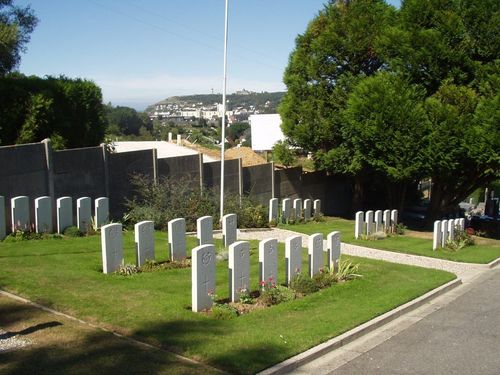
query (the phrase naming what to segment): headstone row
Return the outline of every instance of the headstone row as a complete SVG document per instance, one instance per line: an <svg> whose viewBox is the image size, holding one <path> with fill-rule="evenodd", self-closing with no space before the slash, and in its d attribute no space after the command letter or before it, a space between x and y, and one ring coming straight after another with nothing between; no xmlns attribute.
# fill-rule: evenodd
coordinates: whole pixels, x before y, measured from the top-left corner
<svg viewBox="0 0 500 375"><path fill-rule="evenodd" d="M52 198L48 196L43 196L34 199L34 216L35 218L34 229L36 233L52 233L54 229L53 224ZM29 198L26 196L18 196L11 198L11 231L31 229L30 216L30 209ZM57 233L63 233L67 227L74 225L73 218L73 205L71 197L61 197L56 200L56 227ZM91 207L91 198L87 197L83 197L76 200L76 224L83 233L87 232L92 220ZM95 223L98 228L109 221L109 199L104 196L95 200ZM5 198L0 195L0 240L4 239L6 235Z"/></svg>
<svg viewBox="0 0 500 375"><path fill-rule="evenodd" d="M281 222L286 223L292 219L303 219L306 221L312 220L313 214L315 218L321 214L321 201L318 199L314 200L308 199L303 200L299 198L292 201L289 197L282 200L281 211ZM278 204L278 198L272 198L269 203L269 222L273 222L277 223L279 219Z"/></svg>
<svg viewBox="0 0 500 375"><path fill-rule="evenodd" d="M446 246L447 241L455 241L456 232L457 230L461 231L465 231L465 218L455 218L457 219L442 220L438 220L434 222L433 235L433 250Z"/></svg>
<svg viewBox="0 0 500 375"><path fill-rule="evenodd" d="M355 238L357 239L365 235L369 235L379 231L394 232L395 228L398 223L398 210L394 209L392 210L380 210L374 211L370 210L365 212L361 211L358 211L355 216Z"/></svg>
<svg viewBox="0 0 500 375"><path fill-rule="evenodd" d="M215 247L211 244L197 246L192 252L192 310L196 312L210 308L213 302L212 297L215 293ZM228 266L229 278L229 294L232 302L239 301L241 292L250 288L250 256L249 243L245 241L233 242L229 247L229 262ZM259 283L265 283L278 284L278 243L277 239L272 238L264 240L259 243ZM286 239L285 246L286 281L288 285L296 274L301 272L302 264L302 236L293 236ZM308 249L309 261L309 275L312 277L319 272L323 266L323 234L315 234L309 237ZM338 271L338 264L340 256L340 232L332 232L327 237L328 265Z"/></svg>

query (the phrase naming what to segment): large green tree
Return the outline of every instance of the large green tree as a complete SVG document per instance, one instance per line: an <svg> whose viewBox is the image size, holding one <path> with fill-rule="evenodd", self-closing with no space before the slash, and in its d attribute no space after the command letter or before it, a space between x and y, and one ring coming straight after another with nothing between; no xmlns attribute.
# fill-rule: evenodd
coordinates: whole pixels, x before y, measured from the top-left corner
<svg viewBox="0 0 500 375"><path fill-rule="evenodd" d="M0 0L0 77L13 70L20 63L21 53L25 51L26 46L30 39L30 35L33 31L39 21L34 14L33 10L29 6L23 7L14 5L13 0Z"/></svg>
<svg viewBox="0 0 500 375"><path fill-rule="evenodd" d="M434 190L429 212L430 220L453 207L472 190L499 177L498 152L499 148L498 91L500 36L498 32L500 2L496 0L406 0L399 11L378 0L352 0L348 1L330 1L297 40L284 76L288 90L280 107L284 132L293 144L313 153L317 167L330 172L348 174L354 178L354 210L363 204L363 191L367 183L386 185L389 204L401 203L407 185L423 177L432 177Z"/></svg>

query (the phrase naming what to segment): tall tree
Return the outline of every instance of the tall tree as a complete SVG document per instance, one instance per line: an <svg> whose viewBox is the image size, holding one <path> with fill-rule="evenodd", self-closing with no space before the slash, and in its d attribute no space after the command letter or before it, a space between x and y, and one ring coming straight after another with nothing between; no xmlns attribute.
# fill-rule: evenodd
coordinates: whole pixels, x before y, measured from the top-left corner
<svg viewBox="0 0 500 375"><path fill-rule="evenodd" d="M33 31L39 21L34 14L33 10L29 6L23 7L14 5L13 0L0 0L0 77L13 70L20 63L21 53L25 51L26 46L30 39L30 35Z"/></svg>

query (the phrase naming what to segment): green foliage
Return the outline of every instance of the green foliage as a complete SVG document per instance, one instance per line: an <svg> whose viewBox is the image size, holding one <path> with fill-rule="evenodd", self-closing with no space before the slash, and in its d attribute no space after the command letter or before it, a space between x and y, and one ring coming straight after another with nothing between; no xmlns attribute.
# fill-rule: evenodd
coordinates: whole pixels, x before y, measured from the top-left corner
<svg viewBox="0 0 500 375"><path fill-rule="evenodd" d="M453 251L457 251L462 249L465 247L474 245L474 240L472 236L470 235L465 231L460 230L459 228L455 227L454 238L454 240L448 240L446 243L446 249Z"/></svg>
<svg viewBox="0 0 500 375"><path fill-rule="evenodd" d="M295 152L290 148L290 144L286 141L279 140L273 147L272 151L274 159L278 162L287 167L294 165L297 159Z"/></svg>
<svg viewBox="0 0 500 375"><path fill-rule="evenodd" d="M362 275L358 273L359 268L359 264L354 264L352 261L348 260L342 260L342 258L339 262L338 266L338 270L335 274L335 278L336 277L338 281L345 281L353 279L362 277ZM333 268L332 271L333 273Z"/></svg>
<svg viewBox="0 0 500 375"><path fill-rule="evenodd" d="M321 268L320 271L313 276L313 280L316 285L318 289L323 289L329 287L334 284L337 280L336 275L332 272L331 272L326 268Z"/></svg>
<svg viewBox="0 0 500 375"><path fill-rule="evenodd" d="M0 126L2 133L0 141L0 145L8 145L17 143L38 142L46 138L52 138L56 149L65 147L72 148L98 145L103 139L104 135L105 122L100 88L90 81L77 79L46 77L48 78L28 77L19 74L10 74L0 80Z"/></svg>
<svg viewBox="0 0 500 375"><path fill-rule="evenodd" d="M135 274L137 274L141 272L141 269L135 265L131 264L121 264L119 268L115 273L120 275L123 276L131 276Z"/></svg>
<svg viewBox="0 0 500 375"><path fill-rule="evenodd" d="M152 123L148 116L144 113L139 113L133 108L122 106L113 107L109 102L105 107L105 112L108 125L106 132L107 134L120 135L120 134L127 135L136 135L144 137L151 137L150 131L153 127Z"/></svg>
<svg viewBox="0 0 500 375"><path fill-rule="evenodd" d="M246 304L252 304L254 303L254 299L253 299L249 290L245 288L240 290L239 291L239 298L241 303Z"/></svg>
<svg viewBox="0 0 500 375"><path fill-rule="evenodd" d="M0 3L0 77L13 70L19 63L22 53L26 51L26 46L30 39L30 35L34 30L38 22L38 20L34 14L33 10L28 6L23 7L14 5L13 0L2 0Z"/></svg>
<svg viewBox="0 0 500 375"><path fill-rule="evenodd" d="M141 272L154 272L163 270L176 269L191 268L191 260L187 258L179 261L168 260L164 262L158 262L154 260L147 260L144 265L140 267Z"/></svg>
<svg viewBox="0 0 500 375"><path fill-rule="evenodd" d="M65 229L63 233L65 236L72 237L82 237L83 235L83 234L79 229L78 227L74 226L70 226Z"/></svg>
<svg viewBox="0 0 500 375"><path fill-rule="evenodd" d="M318 291L318 286L312 278L307 274L303 272L300 272L293 276L290 282L290 288L300 295L307 295Z"/></svg>
<svg viewBox="0 0 500 375"><path fill-rule="evenodd" d="M259 298L258 297L259 302L266 306L270 306L275 305L295 299L295 292L291 289L285 286L277 285L271 278L269 281L261 283L261 290Z"/></svg>
<svg viewBox="0 0 500 375"><path fill-rule="evenodd" d="M238 316L237 310L233 307L227 304L214 304L211 309L211 314L215 319L222 320L229 320L234 318Z"/></svg>
<svg viewBox="0 0 500 375"><path fill-rule="evenodd" d="M131 182L134 186L136 193L133 199L127 201L126 206L128 210L125 216L127 223L133 224L143 220L154 220L156 228L166 230L168 221L181 217L186 218L186 230L191 231L196 231L196 221L199 217L208 215L218 219L219 213L219 195L207 189L200 190L199 186L195 181L185 178L175 179L165 178L155 183L150 178L140 175L132 176ZM238 228L269 227L267 213L264 206L255 203L248 197L230 194L225 195L224 205L226 213L236 213L238 220ZM214 219L214 226L218 226L218 220Z"/></svg>

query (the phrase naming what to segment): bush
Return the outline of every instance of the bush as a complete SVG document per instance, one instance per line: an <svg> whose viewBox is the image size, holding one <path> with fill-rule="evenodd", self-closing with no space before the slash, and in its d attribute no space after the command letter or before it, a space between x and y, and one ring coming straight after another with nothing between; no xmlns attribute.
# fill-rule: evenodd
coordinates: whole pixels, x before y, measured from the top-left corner
<svg viewBox="0 0 500 375"><path fill-rule="evenodd" d="M449 250L453 251L457 251L465 247L474 245L474 240L469 233L466 232L455 228L455 238L453 241L449 240L446 243L446 248Z"/></svg>
<svg viewBox="0 0 500 375"><path fill-rule="evenodd" d="M318 287L314 280L310 278L307 274L300 272L293 277L290 282L290 288L299 294L303 295L307 295L318 291Z"/></svg>
<svg viewBox="0 0 500 375"><path fill-rule="evenodd" d="M126 206L128 210L123 220L128 224L134 224L143 220L153 220L157 229L166 230L170 220L181 217L186 218L186 231L196 231L196 221L199 217L207 215L214 217L214 227L218 228L219 222L215 218L219 218L219 195L207 189L201 191L196 181L187 178L174 180L169 178L163 178L156 184L148 177L140 175L134 175L131 180L136 193L133 199L127 201ZM268 227L267 210L261 205L255 204L250 198L232 194L226 194L224 203L226 213L234 213L238 216L238 228L259 227Z"/></svg>
<svg viewBox="0 0 500 375"><path fill-rule="evenodd" d="M72 237L79 237L83 236L83 234L79 229L78 227L74 226L70 226L65 229L63 233L65 236Z"/></svg>
<svg viewBox="0 0 500 375"><path fill-rule="evenodd" d="M328 268L324 268L322 269L321 269L319 273L318 273L313 276L313 280L318 289L321 289L329 287L335 283L336 282L336 278L334 273L329 271Z"/></svg>
<svg viewBox="0 0 500 375"><path fill-rule="evenodd" d="M263 288L259 297L259 301L263 304L267 306L277 305L277 304L289 301L295 299L295 292L291 289L285 286L279 285L275 285L265 287Z"/></svg>
<svg viewBox="0 0 500 375"><path fill-rule="evenodd" d="M237 311L236 309L227 304L214 304L212 307L211 311L212 315L215 319L222 320L229 320L233 318L238 316Z"/></svg>

